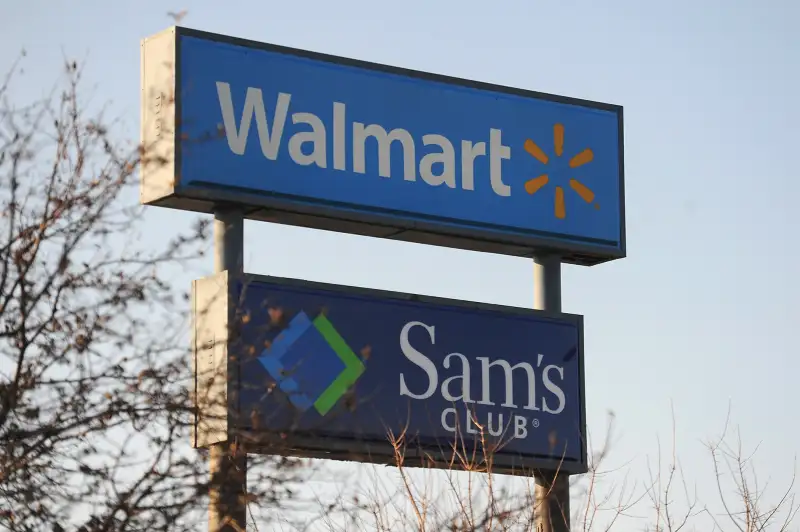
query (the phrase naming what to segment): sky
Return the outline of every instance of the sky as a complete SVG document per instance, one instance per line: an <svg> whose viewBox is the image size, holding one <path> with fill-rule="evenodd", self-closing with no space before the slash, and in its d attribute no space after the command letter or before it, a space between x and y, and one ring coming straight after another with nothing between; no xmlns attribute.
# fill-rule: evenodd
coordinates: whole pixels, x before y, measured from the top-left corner
<svg viewBox="0 0 800 532"><path fill-rule="evenodd" d="M670 442L674 409L678 452L684 468L711 499L712 468L704 443L722 430L729 407L747 445L761 444L756 459L761 474L779 483L790 476L800 436L792 405L800 404L796 375L800 365L795 339L800 282L797 276L800 184L793 160L800 144L800 4L791 0L674 0L670 2L563 0L434 1L374 2L363 0L284 2L231 0L219 2L25 0L0 4L0 69L6 69L23 46L27 52L26 71L14 90L26 95L42 94L54 84L63 55L84 60L93 103L105 103L132 140L138 138L140 40L173 24L166 12L188 9L183 26L326 53L533 90L617 104L624 106L627 258L592 267L563 267L563 311L585 316L587 414L590 431L602 436L608 410L614 411L618 428L612 452L617 464L631 464L633 477L647 477L646 460L657 453L657 441ZM531 260L247 222L244 267L251 272L524 307L533 305L533 277ZM194 215L152 207L146 214L154 245L166 238L163 227L185 225ZM182 273L174 281L184 283L213 271L210 258L207 270Z"/></svg>

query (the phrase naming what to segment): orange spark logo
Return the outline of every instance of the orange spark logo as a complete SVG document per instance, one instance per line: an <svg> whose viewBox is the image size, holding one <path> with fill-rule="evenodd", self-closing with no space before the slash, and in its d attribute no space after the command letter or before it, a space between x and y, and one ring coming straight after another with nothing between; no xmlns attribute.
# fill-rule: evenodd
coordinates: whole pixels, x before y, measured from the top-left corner
<svg viewBox="0 0 800 532"><path fill-rule="evenodd" d="M569 185L586 203L592 204L595 198L594 192L575 178L569 178ZM549 157L532 139L527 139L524 144L525 151L544 165L548 165ZM569 163L569 169L575 169L589 163L593 160L594 155L591 149L587 148L570 158ZM524 188L528 194L533 195L543 188L550 180L550 176L546 173L527 181ZM566 216L566 209L564 195L564 189L558 184L555 188L555 217L563 220ZM555 156L562 157L564 144L564 125L556 123L553 128L554 146ZM595 208L599 210L599 205L594 203Z"/></svg>

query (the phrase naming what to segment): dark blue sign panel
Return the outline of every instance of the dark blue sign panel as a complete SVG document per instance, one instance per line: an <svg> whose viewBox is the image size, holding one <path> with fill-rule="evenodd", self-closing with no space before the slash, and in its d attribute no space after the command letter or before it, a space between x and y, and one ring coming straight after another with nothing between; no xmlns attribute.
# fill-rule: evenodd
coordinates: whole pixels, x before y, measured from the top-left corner
<svg viewBox="0 0 800 532"><path fill-rule="evenodd" d="M591 263L625 256L622 130L622 107L583 101L422 73L246 41L178 28L176 32L177 157L174 196L223 199L348 221L377 223L407 230L406 239L468 248L464 238L518 246L504 251L522 255L524 249L548 248L563 251L567 261ZM438 235L447 241L426 239L422 234ZM363 231L354 227L332 226L336 230Z"/></svg>
<svg viewBox="0 0 800 532"><path fill-rule="evenodd" d="M386 444L389 434L404 434L409 446L452 454L453 445L463 453L482 452L483 445L497 446L496 464L505 468L551 467L563 460L564 471L585 472L582 317L573 315L553 315L537 311L467 303L285 280L261 281L257 278L248 283L241 299L243 315L241 387L238 398L244 431L279 433L289 437L306 436L320 448L332 441L355 450L363 443Z"/></svg>

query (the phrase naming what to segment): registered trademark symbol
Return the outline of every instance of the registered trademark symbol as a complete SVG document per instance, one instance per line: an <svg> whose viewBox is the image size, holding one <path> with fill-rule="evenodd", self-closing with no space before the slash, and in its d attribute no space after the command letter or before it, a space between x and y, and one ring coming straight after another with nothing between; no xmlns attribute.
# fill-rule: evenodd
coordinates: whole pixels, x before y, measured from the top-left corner
<svg viewBox="0 0 800 532"><path fill-rule="evenodd" d="M534 428L538 428L540 424L539 420L537 419L533 419L532 424Z"/></svg>

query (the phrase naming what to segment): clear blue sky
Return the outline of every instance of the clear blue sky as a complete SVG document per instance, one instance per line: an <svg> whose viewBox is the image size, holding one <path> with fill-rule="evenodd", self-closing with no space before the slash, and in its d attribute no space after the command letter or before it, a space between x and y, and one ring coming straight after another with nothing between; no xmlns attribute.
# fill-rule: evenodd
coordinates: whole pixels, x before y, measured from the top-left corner
<svg viewBox="0 0 800 532"><path fill-rule="evenodd" d="M0 6L0 69L24 46L28 52L27 72L18 87L29 95L40 93L53 82L63 53L86 59L95 103L113 100L111 108L136 140L139 117L139 41L171 24L167 11L190 10L182 25L252 39L489 82L624 105L628 258L591 268L564 267L564 310L585 315L589 428L602 432L607 409L615 410L621 431L614 453L618 463L634 459L634 476L645 477L644 458L656 451L656 434L669 439L671 400L677 417L679 453L692 478L710 477L711 467L701 442L721 429L730 400L734 418L750 443L762 442L758 462L764 474L783 480L800 438L795 408L800 402L797 380L800 358L794 334L799 326L800 184L796 162L800 139L800 3L790 0L557 1L531 0L409 0L398 2L306 0L302 2L237 1L211 2L25 0ZM532 306L532 266L527 260L251 223L246 227L246 266L248 271L520 306ZM193 215L153 208L147 218L154 229L185 223ZM206 272L188 272L178 283L211 271L210 260Z"/></svg>

